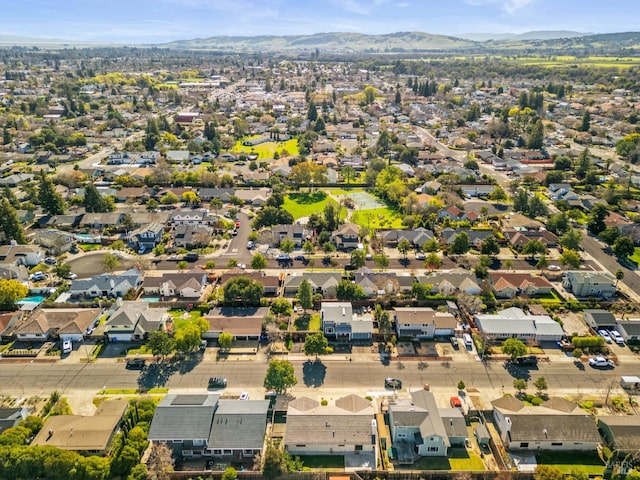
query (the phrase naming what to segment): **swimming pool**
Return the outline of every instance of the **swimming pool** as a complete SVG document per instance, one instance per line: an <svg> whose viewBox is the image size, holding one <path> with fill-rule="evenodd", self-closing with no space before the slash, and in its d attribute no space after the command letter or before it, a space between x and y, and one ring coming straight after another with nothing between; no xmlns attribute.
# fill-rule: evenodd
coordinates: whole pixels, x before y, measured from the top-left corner
<svg viewBox="0 0 640 480"><path fill-rule="evenodd" d="M160 297L143 297L142 300L146 302L158 302L160 301Z"/></svg>
<svg viewBox="0 0 640 480"><path fill-rule="evenodd" d="M34 303L38 303L36 304L42 303L45 299L45 297L38 295L34 296L28 296L21 300L17 302L17 304Z"/></svg>

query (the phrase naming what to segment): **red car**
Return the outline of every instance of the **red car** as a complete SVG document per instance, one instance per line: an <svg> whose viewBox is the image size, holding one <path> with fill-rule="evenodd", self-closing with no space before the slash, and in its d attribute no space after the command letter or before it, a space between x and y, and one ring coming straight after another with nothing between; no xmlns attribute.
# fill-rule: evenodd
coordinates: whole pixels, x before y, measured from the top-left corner
<svg viewBox="0 0 640 480"><path fill-rule="evenodd" d="M235 222L235 227L236 229L240 227L240 222L238 221Z"/></svg>
<svg viewBox="0 0 640 480"><path fill-rule="evenodd" d="M461 410L462 410L462 404L460 398L456 396L454 396L450 398L450 403L453 408L457 408Z"/></svg>

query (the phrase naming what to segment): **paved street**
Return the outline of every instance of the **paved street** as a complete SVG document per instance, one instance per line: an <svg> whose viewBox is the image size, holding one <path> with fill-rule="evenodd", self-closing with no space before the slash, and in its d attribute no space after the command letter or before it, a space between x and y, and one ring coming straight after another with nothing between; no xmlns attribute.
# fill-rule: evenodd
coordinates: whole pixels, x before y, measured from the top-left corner
<svg viewBox="0 0 640 480"><path fill-rule="evenodd" d="M637 301L640 301L640 276L633 270L619 263L615 257L604 252L601 243L589 235L585 234L582 240L581 245L585 251L605 268L605 269L613 274L618 270L624 271L624 278L620 282L619 287L627 286L625 292Z"/></svg>
<svg viewBox="0 0 640 480"><path fill-rule="evenodd" d="M51 364L25 363L3 363L0 372L0 393L18 396L45 395L55 389L66 395L92 395L103 389L132 389L140 386L151 387L164 386L174 389L205 389L210 376L220 376L228 378L230 391L264 392L262 385L267 364L249 359L218 361L208 360L193 363L180 362L149 366L145 372L126 370L124 363L101 361L87 364L62 362ZM469 355L469 361L443 363L432 361L423 366L414 361L391 362L387 365L373 361L348 361L345 357L335 356L319 364L307 363L301 358L294 362L298 384L293 393L305 395L309 391L324 395L349 391L362 393L383 390L383 381L387 376L402 379L405 389L419 388L426 383L435 388L453 392L459 380L464 380L468 387L479 389L487 399L499 396L502 390L512 392L513 377L499 361L483 363L473 360ZM560 389L564 392L604 394L610 384L617 388L620 375L638 374L635 362L624 363L612 370L578 369L572 361L565 360L540 364L536 370L520 370L517 375L526 378L528 372L532 380L543 374L547 378L550 390Z"/></svg>

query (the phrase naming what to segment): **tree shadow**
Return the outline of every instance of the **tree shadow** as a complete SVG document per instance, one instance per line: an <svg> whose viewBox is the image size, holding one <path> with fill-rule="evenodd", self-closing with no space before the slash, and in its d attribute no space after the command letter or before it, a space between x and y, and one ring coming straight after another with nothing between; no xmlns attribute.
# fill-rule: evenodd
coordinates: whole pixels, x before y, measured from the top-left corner
<svg viewBox="0 0 640 480"><path fill-rule="evenodd" d="M325 380L326 372L326 366L321 362L322 361L318 359L313 361L309 360L303 363L303 381L305 386L312 387L319 387L323 385Z"/></svg>
<svg viewBox="0 0 640 480"><path fill-rule="evenodd" d="M165 386L173 375L177 373L183 375L190 373L203 359L202 353L191 353L181 357L155 361L151 363L143 370L138 378L138 384L141 389L148 389Z"/></svg>
<svg viewBox="0 0 640 480"><path fill-rule="evenodd" d="M399 261L399 262L404 268L408 267L411 263L411 259L407 258L401 258Z"/></svg>
<svg viewBox="0 0 640 480"><path fill-rule="evenodd" d="M522 379L528 381L532 378L528 368L515 364L511 362L505 362L504 367L507 372L515 379Z"/></svg>

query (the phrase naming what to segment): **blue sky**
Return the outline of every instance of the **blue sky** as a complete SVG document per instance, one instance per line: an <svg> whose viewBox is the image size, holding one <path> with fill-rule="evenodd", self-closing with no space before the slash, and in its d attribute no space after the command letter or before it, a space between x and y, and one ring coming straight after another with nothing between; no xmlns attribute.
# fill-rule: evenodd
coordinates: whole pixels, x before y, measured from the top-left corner
<svg viewBox="0 0 640 480"><path fill-rule="evenodd" d="M599 33L639 30L640 3L635 0L610 0L606 1L584 0L3 0L0 10L0 35L15 35L88 41L136 43L155 43L174 40L223 35L288 35L342 31L366 33L388 33L402 31L415 31L451 35L470 33L520 33L533 30L568 30Z"/></svg>

